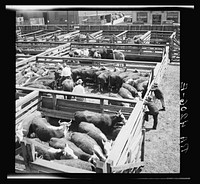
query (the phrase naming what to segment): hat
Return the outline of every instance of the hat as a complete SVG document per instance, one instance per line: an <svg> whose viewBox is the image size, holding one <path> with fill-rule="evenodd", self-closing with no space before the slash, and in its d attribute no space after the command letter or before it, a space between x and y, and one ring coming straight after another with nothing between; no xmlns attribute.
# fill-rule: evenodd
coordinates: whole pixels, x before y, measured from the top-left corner
<svg viewBox="0 0 200 184"><path fill-rule="evenodd" d="M153 85L154 87L158 87L158 83L154 83Z"/></svg>
<svg viewBox="0 0 200 184"><path fill-rule="evenodd" d="M145 100L149 102L151 102L153 100L152 96L147 96L147 98Z"/></svg>
<svg viewBox="0 0 200 184"><path fill-rule="evenodd" d="M151 88L151 90L152 90L158 87L158 83L154 83Z"/></svg>
<svg viewBox="0 0 200 184"><path fill-rule="evenodd" d="M78 84L82 84L83 83L82 79L78 79L76 83Z"/></svg>

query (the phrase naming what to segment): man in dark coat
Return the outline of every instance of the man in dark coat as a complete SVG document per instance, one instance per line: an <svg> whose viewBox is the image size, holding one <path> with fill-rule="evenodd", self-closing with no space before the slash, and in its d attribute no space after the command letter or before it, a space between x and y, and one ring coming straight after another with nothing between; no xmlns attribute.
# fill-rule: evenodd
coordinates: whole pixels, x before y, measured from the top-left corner
<svg viewBox="0 0 200 184"><path fill-rule="evenodd" d="M158 87L158 84L156 83L154 83L151 89L152 92L154 92L156 98L160 100L162 105L162 109L159 110L161 111L165 111L165 109L164 96L162 92Z"/></svg>
<svg viewBox="0 0 200 184"><path fill-rule="evenodd" d="M146 104L148 108L149 110L150 111L146 111L145 114L145 120L148 121L148 115L152 115L154 120L153 128L151 129L156 129L158 122L158 117L159 111L154 102L153 103L153 99L152 96L149 96L145 99L144 104L145 106Z"/></svg>

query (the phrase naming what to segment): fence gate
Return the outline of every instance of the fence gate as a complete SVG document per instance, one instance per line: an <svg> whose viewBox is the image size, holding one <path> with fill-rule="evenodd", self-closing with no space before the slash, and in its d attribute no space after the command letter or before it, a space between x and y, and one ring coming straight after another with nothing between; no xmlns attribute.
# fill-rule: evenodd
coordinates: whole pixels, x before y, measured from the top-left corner
<svg viewBox="0 0 200 184"><path fill-rule="evenodd" d="M174 32L170 37L170 49L169 53L170 52L169 54L170 62L180 62L180 41L178 41L176 37L176 33Z"/></svg>

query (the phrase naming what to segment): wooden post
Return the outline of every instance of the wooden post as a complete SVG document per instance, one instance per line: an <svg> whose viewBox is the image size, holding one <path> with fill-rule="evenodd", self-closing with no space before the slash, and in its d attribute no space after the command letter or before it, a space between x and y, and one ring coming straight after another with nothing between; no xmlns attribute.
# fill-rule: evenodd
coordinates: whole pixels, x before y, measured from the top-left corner
<svg viewBox="0 0 200 184"><path fill-rule="evenodd" d="M145 139L145 127L144 122L145 124L144 116L143 114L142 130L142 132L143 138L141 148L141 161L144 161L144 153Z"/></svg>
<svg viewBox="0 0 200 184"><path fill-rule="evenodd" d="M52 94L53 98L52 101L53 99L53 108L55 111L56 107L57 99L56 98L56 94ZM64 96L65 98L65 95Z"/></svg>
<svg viewBox="0 0 200 184"><path fill-rule="evenodd" d="M100 103L101 113L104 113L104 99L100 99Z"/></svg>

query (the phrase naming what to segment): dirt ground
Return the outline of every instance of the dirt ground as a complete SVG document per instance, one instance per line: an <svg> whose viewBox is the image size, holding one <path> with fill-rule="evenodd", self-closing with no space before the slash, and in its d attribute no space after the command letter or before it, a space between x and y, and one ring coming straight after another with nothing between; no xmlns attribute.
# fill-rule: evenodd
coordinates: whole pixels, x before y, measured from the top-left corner
<svg viewBox="0 0 200 184"><path fill-rule="evenodd" d="M153 127L153 117L150 117L148 123L147 121L145 125L147 129L145 139L145 158L144 156L145 165L143 168L141 173L180 173L180 147L179 143L180 137L180 108L179 104L180 96L180 65L168 65L165 72L160 84L160 89L164 92L166 111L160 111L158 118L158 125L156 130L151 130L147 128ZM160 101L156 101L157 106L161 109L161 105Z"/></svg>

